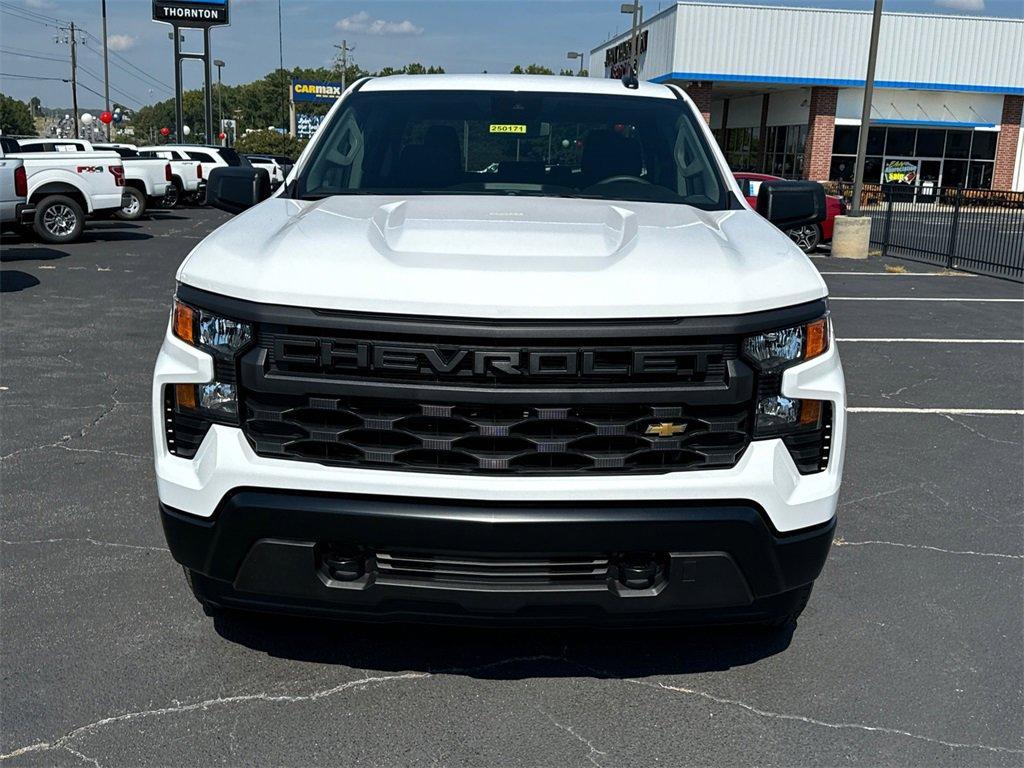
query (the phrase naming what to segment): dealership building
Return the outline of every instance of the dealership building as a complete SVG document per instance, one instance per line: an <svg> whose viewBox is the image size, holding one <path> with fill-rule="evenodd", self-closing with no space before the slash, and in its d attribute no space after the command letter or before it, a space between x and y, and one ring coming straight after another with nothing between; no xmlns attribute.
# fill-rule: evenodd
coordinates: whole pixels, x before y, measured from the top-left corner
<svg viewBox="0 0 1024 768"><path fill-rule="evenodd" d="M862 109L872 13L825 9L679 2L644 20L640 41L640 79L682 85L708 120L733 169L820 180L851 180ZM1024 20L929 14L885 13L882 18L864 180L869 183L910 178L917 184L1024 191L1024 132L1020 131L1024 106ZM590 76L620 77L628 57L630 35L628 31L591 50Z"/></svg>

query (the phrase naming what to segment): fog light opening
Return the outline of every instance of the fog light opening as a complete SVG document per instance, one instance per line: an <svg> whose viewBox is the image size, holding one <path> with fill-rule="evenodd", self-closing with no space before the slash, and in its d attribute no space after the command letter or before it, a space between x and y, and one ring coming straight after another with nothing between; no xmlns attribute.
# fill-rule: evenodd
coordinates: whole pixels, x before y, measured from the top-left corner
<svg viewBox="0 0 1024 768"><path fill-rule="evenodd" d="M664 574L664 566L653 553L627 553L618 558L615 563L618 583L628 589L641 590L653 588Z"/></svg>

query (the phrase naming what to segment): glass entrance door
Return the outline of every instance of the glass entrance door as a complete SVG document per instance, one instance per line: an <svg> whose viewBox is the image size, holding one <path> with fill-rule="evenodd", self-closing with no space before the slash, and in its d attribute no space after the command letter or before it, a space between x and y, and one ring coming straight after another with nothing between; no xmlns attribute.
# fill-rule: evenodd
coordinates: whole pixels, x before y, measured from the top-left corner
<svg viewBox="0 0 1024 768"><path fill-rule="evenodd" d="M916 201L920 203L934 203L937 198L937 188L940 182L942 164L940 160L921 160L918 185L918 192Z"/></svg>

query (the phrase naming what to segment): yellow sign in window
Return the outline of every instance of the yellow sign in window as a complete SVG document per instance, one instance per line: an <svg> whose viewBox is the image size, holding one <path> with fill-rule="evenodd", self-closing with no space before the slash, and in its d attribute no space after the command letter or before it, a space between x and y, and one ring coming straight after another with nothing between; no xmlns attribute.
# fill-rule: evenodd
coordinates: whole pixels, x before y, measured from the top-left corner
<svg viewBox="0 0 1024 768"><path fill-rule="evenodd" d="M488 131L492 134L527 134L527 126L524 124L491 124Z"/></svg>

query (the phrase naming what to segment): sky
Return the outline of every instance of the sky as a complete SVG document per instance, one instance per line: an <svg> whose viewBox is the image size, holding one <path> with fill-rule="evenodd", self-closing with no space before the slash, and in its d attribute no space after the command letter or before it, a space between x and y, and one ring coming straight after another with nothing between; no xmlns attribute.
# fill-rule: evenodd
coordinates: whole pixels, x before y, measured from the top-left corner
<svg viewBox="0 0 1024 768"><path fill-rule="evenodd" d="M568 51L587 51L629 26L629 17L619 13L620 0L450 0L442 3L429 0L281 0L285 68L329 66L343 38L353 49L354 61L370 71L411 62L442 66L449 72L507 72L517 64L540 63L555 70L578 65L565 59ZM71 20L87 32L85 43L78 48L81 109L95 108L103 100L88 91L102 92L100 0L0 0L0 92L25 100L37 95L46 107L70 106L69 65L68 45L54 41L59 32L56 20ZM152 22L150 0L107 0L111 66L112 97L134 108L173 96L173 58L168 26ZM226 62L222 78L227 85L255 80L278 66L278 0L231 0L231 25L211 31L213 56ZM886 0L886 11L949 13L1024 18L1024 0ZM754 0L758 4L871 10L872 0ZM201 64L185 63L185 88L202 85ZM644 0L647 17L670 4L670 0ZM201 35L189 35L184 46L195 51L201 46Z"/></svg>

